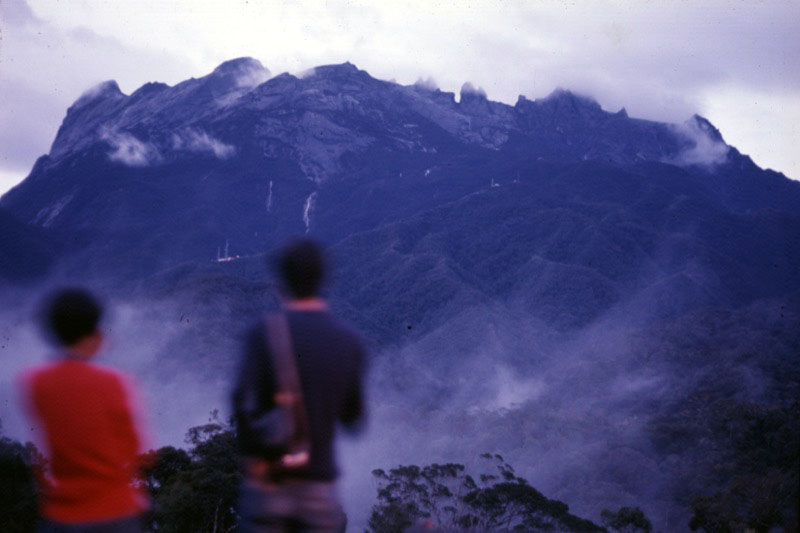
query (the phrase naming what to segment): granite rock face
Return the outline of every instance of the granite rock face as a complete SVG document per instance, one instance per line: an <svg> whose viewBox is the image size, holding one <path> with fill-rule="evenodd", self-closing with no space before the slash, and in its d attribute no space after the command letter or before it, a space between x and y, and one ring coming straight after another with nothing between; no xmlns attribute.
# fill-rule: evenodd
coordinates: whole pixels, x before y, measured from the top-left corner
<svg viewBox="0 0 800 533"><path fill-rule="evenodd" d="M26 180L0 199L4 212L42 237L57 235L53 249L65 269L135 281L183 265L213 265L219 256L259 257L291 235L309 234L348 251L344 267L355 280L366 274L377 280L341 293L343 298L369 308L378 296L392 298L399 278L440 294L427 312L463 298L498 298L516 302L563 324L583 323L636 294L647 301L671 300L671 313L711 302L743 302L799 288L800 185L775 172L762 170L735 148L706 119L696 116L679 125L630 118L625 111L607 112L593 99L559 88L546 98L531 101L523 96L512 106L489 100L482 90L465 83L458 98L425 82L405 86L376 79L349 63L317 67L299 76L271 73L255 59L242 58L225 62L208 75L171 86L151 82L126 96L112 80L90 90L70 107L49 154L41 157ZM432 262L421 265L418 258L429 255ZM762 238L777 231L783 239ZM736 250L749 250L742 262Z"/></svg>

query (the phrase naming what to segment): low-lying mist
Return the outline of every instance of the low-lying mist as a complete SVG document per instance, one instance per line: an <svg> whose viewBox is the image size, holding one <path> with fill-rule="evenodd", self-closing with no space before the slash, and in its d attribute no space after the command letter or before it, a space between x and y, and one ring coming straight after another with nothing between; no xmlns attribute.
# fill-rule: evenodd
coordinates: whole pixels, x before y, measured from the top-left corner
<svg viewBox="0 0 800 533"><path fill-rule="evenodd" d="M363 530L376 496L371 470L406 464L457 462L473 466L482 452L500 453L526 479L548 497L565 501L575 514L597 521L601 509L640 505L659 530L685 529L690 514L685 502L677 502L672 495L676 465L684 458L665 455L654 448L651 426L657 416L691 392L713 370L707 365L727 361L727 376L742 386L734 393L741 401L761 401L776 386L754 362L762 333L777 315L779 304L768 302L755 306L709 334L699 317L631 325L630 308L609 313L580 330L560 332L533 320L513 304L496 302L452 312L450 319L421 334L409 329L409 341L373 351L368 376L369 421L362 435L340 439L341 490L353 530ZM108 344L97 361L128 372L139 383L152 435L152 446L181 445L187 429L206 422L215 408L226 418L230 412L229 395L240 347L240 335L259 313L245 313L225 299L200 301L182 296L177 298L109 300L109 315L104 326ZM15 393L14 378L24 367L42 362L55 351L43 341L36 323L34 302L0 315L3 372L0 384L0 416L5 434L23 441L31 437ZM697 339L710 343L706 361L695 360ZM786 329L798 319L783 306L781 315ZM719 337L732 339L732 346L713 346Z"/></svg>
<svg viewBox="0 0 800 533"><path fill-rule="evenodd" d="M645 428L648 405L672 389L673 376L660 369L639 366L629 348L631 331L609 320L570 334L555 335L544 326L525 319L525 315L497 306L468 309L412 345L378 355L371 373L371 428L365 439L345 446L346 483L353 483L360 500L368 502L375 496L369 473L372 467L450 462L474 464L481 452L499 453L536 487L549 497L567 502L575 513L597 521L600 509L639 504L652 515L667 503L658 500L658 466L652 458ZM355 505L354 521L368 512L369 505Z"/></svg>

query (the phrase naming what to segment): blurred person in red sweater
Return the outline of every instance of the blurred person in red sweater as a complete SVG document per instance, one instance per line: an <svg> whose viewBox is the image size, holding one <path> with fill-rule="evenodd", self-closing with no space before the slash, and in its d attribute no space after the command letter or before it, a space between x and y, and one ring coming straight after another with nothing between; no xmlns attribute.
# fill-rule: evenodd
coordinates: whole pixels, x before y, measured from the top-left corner
<svg viewBox="0 0 800 533"><path fill-rule="evenodd" d="M135 485L143 444L132 384L124 374L91 362L103 347L103 337L99 329L104 308L90 293L82 289L63 289L52 295L46 302L43 312L44 325L59 351L54 361L23 373L21 380L23 399L37 428L41 431L40 439L47 459L46 467L37 473L40 485L40 533L103 533L108 532L131 533L144 531L142 514L149 507L144 489Z"/></svg>

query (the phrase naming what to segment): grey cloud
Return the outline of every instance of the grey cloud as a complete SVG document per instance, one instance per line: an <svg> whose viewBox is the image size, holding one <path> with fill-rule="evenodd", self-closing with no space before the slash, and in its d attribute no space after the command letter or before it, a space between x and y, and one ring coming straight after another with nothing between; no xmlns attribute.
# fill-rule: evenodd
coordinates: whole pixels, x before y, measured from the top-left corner
<svg viewBox="0 0 800 533"><path fill-rule="evenodd" d="M187 62L165 52L129 47L115 39L98 35L88 28L62 29L36 16L26 2L19 0L0 0L0 16L2 21L3 45L0 49L0 92L3 96L0 105L0 175L24 177L30 170L37 157L47 153L67 109L85 90L103 80L114 78L129 91L142 83L142 65L148 66L146 76L171 82L179 81L198 73ZM0 195L12 184L0 184Z"/></svg>
<svg viewBox="0 0 800 533"><path fill-rule="evenodd" d="M570 64L593 63L610 70L611 76L627 78L644 74L654 75L656 80L673 81L677 90L714 81L730 81L764 86L783 87L800 83L800 41L796 36L796 22L800 16L800 3L788 1L777 1L768 3L734 3L721 0L708 0L694 3L658 2L591 5L569 10L538 9L522 10L519 15L528 27L565 45L560 62Z"/></svg>
<svg viewBox="0 0 800 533"><path fill-rule="evenodd" d="M0 105L0 154L3 159L1 165L3 170L9 170L21 175L26 175L30 170L36 158L45 153L48 147L55 137L59 122L65 114L66 108L62 99L56 94L14 79L0 78L0 94L2 94L2 105Z"/></svg>
<svg viewBox="0 0 800 533"><path fill-rule="evenodd" d="M24 0L3 0L0 4L0 21L2 21L4 27L13 26L23 26L29 24L40 22L28 5Z"/></svg>
<svg viewBox="0 0 800 533"><path fill-rule="evenodd" d="M798 92L800 81L800 39L796 38L795 21L800 19L800 4L793 2L774 2L770 5L708 1L690 4L665 2L568 4L549 2L504 5L502 10L487 10L465 27L430 26L406 30L415 34L414 45L401 69L408 71L406 79L414 80L421 72L433 71L449 90L455 90L466 78L486 88L490 98L513 103L520 92L531 98L544 96L559 86L590 93L606 108L615 109L625 106L632 116L677 122L703 111L701 93L722 84L747 85L763 90ZM380 68L367 48L357 62L364 69ZM400 31L399 23L388 31Z"/></svg>

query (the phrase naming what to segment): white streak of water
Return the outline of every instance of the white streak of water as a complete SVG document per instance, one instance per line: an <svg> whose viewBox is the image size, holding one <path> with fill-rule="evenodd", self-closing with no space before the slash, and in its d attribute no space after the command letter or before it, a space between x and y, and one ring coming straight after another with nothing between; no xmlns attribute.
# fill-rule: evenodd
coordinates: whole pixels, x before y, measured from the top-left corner
<svg viewBox="0 0 800 533"><path fill-rule="evenodd" d="M311 213L313 210L314 205L317 195L316 191L309 195L305 201L303 209L303 219L305 226L305 231L307 234L310 228L311 220Z"/></svg>

